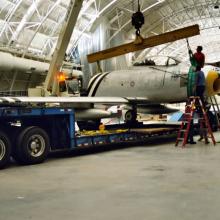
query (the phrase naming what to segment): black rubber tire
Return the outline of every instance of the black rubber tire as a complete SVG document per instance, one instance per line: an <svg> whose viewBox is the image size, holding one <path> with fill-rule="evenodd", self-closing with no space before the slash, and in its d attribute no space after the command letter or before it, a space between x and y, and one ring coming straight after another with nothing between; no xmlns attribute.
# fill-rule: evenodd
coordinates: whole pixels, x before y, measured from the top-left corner
<svg viewBox="0 0 220 220"><path fill-rule="evenodd" d="M41 163L47 158L50 148L49 142L49 138L47 134L44 130L40 128L35 126L25 128L18 136L17 139L17 144L14 157L17 162L21 164L36 164ZM36 152L33 151L37 150L36 151Z"/></svg>
<svg viewBox="0 0 220 220"><path fill-rule="evenodd" d="M135 111L129 110L125 113L125 122L127 123L131 123L136 122L137 117L137 113Z"/></svg>
<svg viewBox="0 0 220 220"><path fill-rule="evenodd" d="M9 161L10 161L11 151L11 143L8 137L4 132L0 131L0 169L1 169L8 165Z"/></svg>

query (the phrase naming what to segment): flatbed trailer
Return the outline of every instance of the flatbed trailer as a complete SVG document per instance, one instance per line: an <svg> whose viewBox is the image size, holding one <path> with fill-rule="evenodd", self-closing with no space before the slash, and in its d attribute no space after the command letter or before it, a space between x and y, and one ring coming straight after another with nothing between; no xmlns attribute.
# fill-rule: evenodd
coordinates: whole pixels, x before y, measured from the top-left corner
<svg viewBox="0 0 220 220"><path fill-rule="evenodd" d="M65 151L71 151L78 148L105 145L111 145L123 143L129 143L140 142L148 139L149 136L171 133L177 131L177 128L172 128L152 129L148 128L126 129L119 129L85 132L78 134L75 130L75 118L74 109L51 107L53 108L37 107L28 107L0 107L0 168L4 167L9 163L11 155L19 164L35 164L43 162L47 157L50 152Z"/></svg>

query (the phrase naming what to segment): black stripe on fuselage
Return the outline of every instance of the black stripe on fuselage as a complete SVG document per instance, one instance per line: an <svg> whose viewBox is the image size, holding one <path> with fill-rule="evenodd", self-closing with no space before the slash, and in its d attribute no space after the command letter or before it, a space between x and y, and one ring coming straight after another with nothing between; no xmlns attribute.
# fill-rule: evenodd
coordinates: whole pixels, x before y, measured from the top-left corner
<svg viewBox="0 0 220 220"><path fill-rule="evenodd" d="M102 73L98 73L100 74L96 74L96 75L92 77L91 81L87 90L87 94L89 94L91 89L94 84L96 80Z"/></svg>
<svg viewBox="0 0 220 220"><path fill-rule="evenodd" d="M93 95L94 97L100 84L103 80L110 72L106 72L108 73L105 73L99 78L97 83L93 91L92 92L91 96L93 97Z"/></svg>

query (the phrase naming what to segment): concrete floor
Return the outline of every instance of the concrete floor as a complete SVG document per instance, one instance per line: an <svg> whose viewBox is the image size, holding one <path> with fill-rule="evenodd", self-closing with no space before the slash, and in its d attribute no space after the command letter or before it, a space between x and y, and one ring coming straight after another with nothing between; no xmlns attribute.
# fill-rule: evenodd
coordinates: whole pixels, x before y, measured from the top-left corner
<svg viewBox="0 0 220 220"><path fill-rule="evenodd" d="M204 220L220 220L220 143L215 147L210 143L208 147L203 143L184 149L174 147L174 142L168 142L164 139L160 139L161 144L149 143L144 146L120 149L81 156L51 159L42 164L33 166L20 166L14 165L0 172L0 220L24 220L28 219L39 220L125 220ZM215 134L217 141L220 141L220 134Z"/></svg>

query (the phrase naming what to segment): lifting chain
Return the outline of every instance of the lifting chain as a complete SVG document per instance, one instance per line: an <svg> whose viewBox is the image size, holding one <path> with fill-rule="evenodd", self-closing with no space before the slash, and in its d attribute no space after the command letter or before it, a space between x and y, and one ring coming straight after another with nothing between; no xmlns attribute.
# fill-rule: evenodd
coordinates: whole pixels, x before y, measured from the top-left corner
<svg viewBox="0 0 220 220"><path fill-rule="evenodd" d="M142 43L143 39L140 34L140 29L144 23L145 19L144 21L144 16L142 12L140 11L140 7L139 0L138 1L138 11L134 13L133 12L132 19L132 26L134 26L136 30L136 39L134 43L137 44L138 44Z"/></svg>

